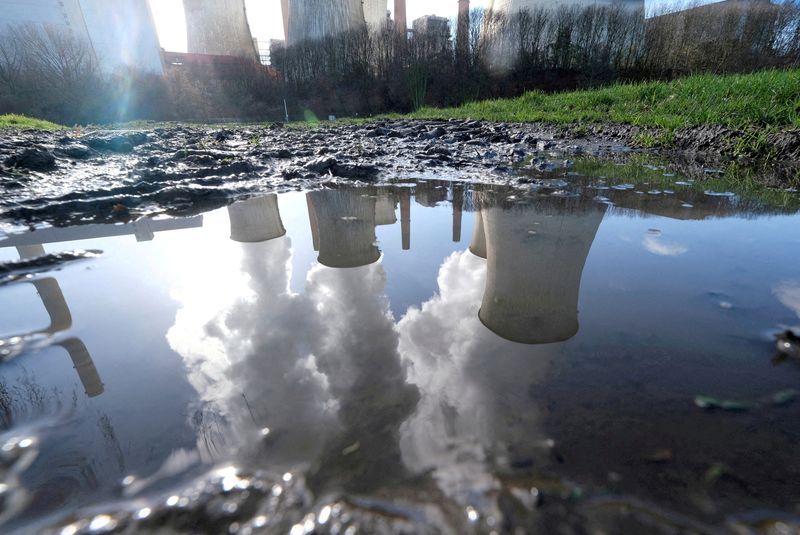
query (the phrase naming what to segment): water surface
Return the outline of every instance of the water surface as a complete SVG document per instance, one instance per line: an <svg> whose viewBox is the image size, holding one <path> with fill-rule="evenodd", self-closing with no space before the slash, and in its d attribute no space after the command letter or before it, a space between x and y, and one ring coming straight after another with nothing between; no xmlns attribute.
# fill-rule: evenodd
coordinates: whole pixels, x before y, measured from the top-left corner
<svg viewBox="0 0 800 535"><path fill-rule="evenodd" d="M64 523L76 528L144 530L165 523L180 531L346 532L534 532L730 532L766 521L795 525L800 489L798 364L775 359L774 332L800 324L800 216L790 210L679 185L656 191L646 185L615 188L596 178L523 190L435 181L266 195L187 219L144 219L126 224L45 229L0 238L0 262L77 249L102 249L102 255L12 277L0 287L0 424L5 431L3 519L7 529L22 533ZM219 493L247 492L248 505L206 507L191 520L168 513L200 498L187 490L198 481L222 481ZM235 489L218 476L220 467L250 475ZM700 396L734 402L730 410L703 408ZM253 503L265 483L293 492L292 502L274 488Z"/></svg>

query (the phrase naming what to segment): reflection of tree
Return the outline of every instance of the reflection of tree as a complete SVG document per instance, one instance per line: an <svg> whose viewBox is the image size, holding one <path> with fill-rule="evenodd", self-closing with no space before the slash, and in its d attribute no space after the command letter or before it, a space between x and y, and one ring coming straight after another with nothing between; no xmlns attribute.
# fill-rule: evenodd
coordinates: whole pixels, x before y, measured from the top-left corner
<svg viewBox="0 0 800 535"><path fill-rule="evenodd" d="M63 402L61 390L55 388L48 390L38 383L34 374L22 367L22 374L10 385L4 378L0 378L0 429L8 430L23 422L47 415L58 413L65 410L72 411L77 407L77 392L73 389L71 401L67 407Z"/></svg>

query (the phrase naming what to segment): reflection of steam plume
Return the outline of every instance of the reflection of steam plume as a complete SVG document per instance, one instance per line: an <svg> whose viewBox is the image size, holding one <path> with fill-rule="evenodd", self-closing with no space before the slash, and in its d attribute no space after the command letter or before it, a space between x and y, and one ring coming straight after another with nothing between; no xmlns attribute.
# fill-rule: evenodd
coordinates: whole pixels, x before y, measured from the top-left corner
<svg viewBox="0 0 800 535"><path fill-rule="evenodd" d="M592 243L604 215L603 204L575 211L549 202L543 205L540 200L538 205L509 208L494 207L482 210L487 249L487 283L479 315L482 322L490 329L506 339L522 343L539 344L563 341L573 337L578 330L577 309L582 271Z"/></svg>
<svg viewBox="0 0 800 535"><path fill-rule="evenodd" d="M52 278L45 278L29 281L35 287L50 319L50 326L37 332L51 336L72 328L72 317L62 291L56 279ZM72 361L87 396L92 397L98 396L104 392L104 386L85 344L77 338L72 338L56 343L66 350ZM29 258L45 254L44 247L40 245L18 246L17 249L21 258Z"/></svg>
<svg viewBox="0 0 800 535"><path fill-rule="evenodd" d="M282 223L278 206L278 199L276 193L268 195L234 203L228 206L231 229L231 239L238 242L261 242L277 238L285 235L286 231Z"/></svg>
<svg viewBox="0 0 800 535"><path fill-rule="evenodd" d="M313 270L309 276L308 296L319 320L311 332L313 350L319 370L326 376L331 394L338 404L339 421L342 427L340 435L328 445L313 480L322 484L332 479L343 483L349 491L367 491L371 485L386 482L401 465L399 448L399 426L412 411L418 399L416 389L406 384L406 373L401 364L398 349L398 337L385 295L386 277L382 264L377 263L355 269L337 270L320 267ZM353 450L344 457L343 450Z"/></svg>
<svg viewBox="0 0 800 535"><path fill-rule="evenodd" d="M380 252L376 244L375 225L376 198L354 190L344 189L342 190L325 190L310 192L308 196L316 216L317 230L319 237L319 262L327 267L342 268L363 266L376 262L380 256ZM312 218L312 228L315 223Z"/></svg>

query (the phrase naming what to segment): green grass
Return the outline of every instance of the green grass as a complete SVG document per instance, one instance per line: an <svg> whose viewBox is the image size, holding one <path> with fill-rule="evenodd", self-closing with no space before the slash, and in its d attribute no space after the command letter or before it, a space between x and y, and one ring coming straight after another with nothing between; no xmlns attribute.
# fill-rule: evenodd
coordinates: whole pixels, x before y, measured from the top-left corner
<svg viewBox="0 0 800 535"><path fill-rule="evenodd" d="M480 101L449 109L423 108L409 116L420 119L477 119L512 122L543 122L560 124L582 122L610 122L663 128L666 139L642 140L651 143L668 141L670 132L678 128L708 124L725 126L739 129L788 128L800 128L800 69L784 71L767 71L745 75L696 75L669 82L651 82L632 84L619 84L599 89L549 94L530 92L518 98Z"/></svg>
<svg viewBox="0 0 800 535"><path fill-rule="evenodd" d="M63 126L47 121L28 117L23 115L11 114L0 115L0 129L31 129L50 130L64 128Z"/></svg>

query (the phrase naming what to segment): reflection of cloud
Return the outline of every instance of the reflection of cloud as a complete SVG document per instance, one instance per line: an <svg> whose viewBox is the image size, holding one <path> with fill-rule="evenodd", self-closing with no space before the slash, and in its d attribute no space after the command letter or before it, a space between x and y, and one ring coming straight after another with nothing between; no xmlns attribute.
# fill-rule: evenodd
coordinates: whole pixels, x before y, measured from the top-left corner
<svg viewBox="0 0 800 535"><path fill-rule="evenodd" d="M498 485L494 473L521 459L534 459L542 453L541 410L529 395L531 386L540 382L550 363L560 350L561 343L535 346L513 343L496 335L483 326L478 317L486 278L486 262L467 252L459 252L450 256L441 267L438 278L439 293L418 309L410 309L398 325L401 355L410 362L409 380L420 388L421 400L415 413L402 427L401 444L404 462L415 471L430 470L442 491L460 504L481 505L475 502Z"/></svg>
<svg viewBox="0 0 800 535"><path fill-rule="evenodd" d="M248 288L234 301L204 318L181 311L168 336L171 345L184 356L191 384L198 390L202 405L193 418L199 433L198 443L206 458L215 459L226 453L258 458L266 447L270 468L278 471L312 466L308 481L321 486L332 480L343 482L348 490L364 490L368 484L384 482L392 467L402 468L398 446L399 426L411 412L417 400L414 389L406 384L398 350L398 337L385 295L386 275L381 263L352 269L333 269L318 265L308 274L305 294L292 294L288 286L291 275L291 245L288 237L243 246L242 271L249 276ZM259 433L269 427L269 438L264 442ZM343 462L342 450L354 449Z"/></svg>
<svg viewBox="0 0 800 535"><path fill-rule="evenodd" d="M782 304L796 313L800 318L800 282L791 281L785 281L774 289L774 293Z"/></svg>
<svg viewBox="0 0 800 535"><path fill-rule="evenodd" d="M688 252L688 248L682 245L668 242L664 242L653 236L646 236L643 241L643 245L646 250L653 254L661 256L679 256Z"/></svg>

